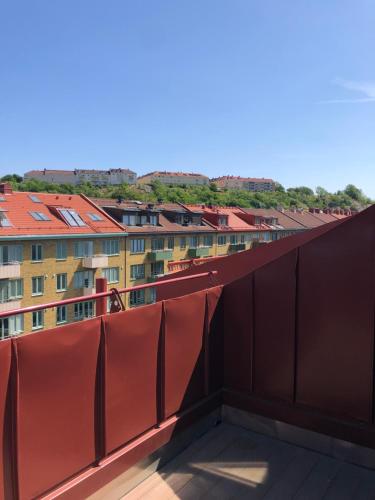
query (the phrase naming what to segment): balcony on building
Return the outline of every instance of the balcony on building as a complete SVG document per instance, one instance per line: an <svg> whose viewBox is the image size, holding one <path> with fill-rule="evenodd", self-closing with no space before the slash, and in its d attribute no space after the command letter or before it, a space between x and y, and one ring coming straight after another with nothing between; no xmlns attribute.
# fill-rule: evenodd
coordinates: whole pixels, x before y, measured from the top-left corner
<svg viewBox="0 0 375 500"><path fill-rule="evenodd" d="M0 313L3 312L10 311L14 309L19 309L21 306L21 301L16 299L17 300L10 299L8 300L0 301Z"/></svg>
<svg viewBox="0 0 375 500"><path fill-rule="evenodd" d="M88 256L83 258L83 262L82 263L84 268L95 269L100 268L109 266L108 265L108 256L103 254L97 254L99 255Z"/></svg>
<svg viewBox="0 0 375 500"><path fill-rule="evenodd" d="M165 274L163 273L159 274L154 274L148 277L147 280L148 283L152 283L157 281L161 278L165 276Z"/></svg>
<svg viewBox="0 0 375 500"><path fill-rule="evenodd" d="M196 248L190 248L188 251L188 256L191 258L196 258L205 257L209 256L210 247L198 247Z"/></svg>
<svg viewBox="0 0 375 500"><path fill-rule="evenodd" d="M246 249L246 244L244 243L236 243L234 244L230 244L229 249L232 252L237 252L242 251Z"/></svg>
<svg viewBox="0 0 375 500"><path fill-rule="evenodd" d="M4 263L0 263L0 279L15 278L19 278L21 274L20 267L20 263L18 262L8 262Z"/></svg>
<svg viewBox="0 0 375 500"><path fill-rule="evenodd" d="M88 296L96 293L96 288L93 286L85 286L83 289L83 294L84 296Z"/></svg>
<svg viewBox="0 0 375 500"><path fill-rule="evenodd" d="M173 251L171 250L155 250L148 252L148 257L149 261L153 262L165 260L171 260L173 255Z"/></svg>

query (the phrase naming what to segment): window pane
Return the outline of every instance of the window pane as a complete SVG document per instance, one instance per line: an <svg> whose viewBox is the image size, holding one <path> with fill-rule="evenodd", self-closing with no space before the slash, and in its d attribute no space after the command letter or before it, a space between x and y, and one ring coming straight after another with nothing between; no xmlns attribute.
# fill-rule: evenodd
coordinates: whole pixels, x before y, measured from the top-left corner
<svg viewBox="0 0 375 500"><path fill-rule="evenodd" d="M67 258L67 245L66 241L57 241L56 244L56 259L61 260L63 260Z"/></svg>

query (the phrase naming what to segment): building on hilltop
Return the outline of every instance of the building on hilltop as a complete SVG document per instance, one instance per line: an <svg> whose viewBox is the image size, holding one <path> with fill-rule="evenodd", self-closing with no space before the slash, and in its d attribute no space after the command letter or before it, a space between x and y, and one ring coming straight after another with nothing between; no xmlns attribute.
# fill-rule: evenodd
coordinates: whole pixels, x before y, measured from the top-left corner
<svg viewBox="0 0 375 500"><path fill-rule="evenodd" d="M150 184L155 181L158 181L164 184L171 185L208 185L210 181L208 177L198 173L173 172L161 171L155 171L144 175L138 178L137 182L140 184Z"/></svg>
<svg viewBox="0 0 375 500"><path fill-rule="evenodd" d="M59 184L71 184L76 185L88 182L94 185L100 186L117 185L125 183L130 184L135 184L137 177L136 173L128 169L117 168L117 169L100 170L94 169L57 170L50 169L38 170L32 170L24 174L24 180L32 179Z"/></svg>
<svg viewBox="0 0 375 500"><path fill-rule="evenodd" d="M106 277L110 286L123 286L125 282L124 260L125 250L125 232L122 226L115 221L83 195L51 194L42 193L12 192L9 184L0 184L0 311L4 312L23 307L95 293L95 278ZM53 309L0 319L0 339L25 331L39 330L94 316L95 312L94 300L72 305L66 305Z"/></svg>
<svg viewBox="0 0 375 500"><path fill-rule="evenodd" d="M257 192L262 191L275 191L275 183L272 179L260 178L247 178L236 176L224 176L211 179L211 182L215 183L219 188L238 189Z"/></svg>

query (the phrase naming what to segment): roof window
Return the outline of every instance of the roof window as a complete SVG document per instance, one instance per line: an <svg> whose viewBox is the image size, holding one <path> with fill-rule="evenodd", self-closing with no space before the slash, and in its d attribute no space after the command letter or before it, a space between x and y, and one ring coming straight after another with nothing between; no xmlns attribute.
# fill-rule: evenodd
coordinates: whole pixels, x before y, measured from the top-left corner
<svg viewBox="0 0 375 500"><path fill-rule="evenodd" d="M30 195L29 196L29 197L33 202L38 203L42 203L40 199L39 200L38 196L32 194Z"/></svg>
<svg viewBox="0 0 375 500"><path fill-rule="evenodd" d="M51 220L46 214L39 212L32 211L28 213L36 220L41 221L47 221Z"/></svg>
<svg viewBox="0 0 375 500"><path fill-rule="evenodd" d="M71 209L65 209L59 208L58 211L68 225L74 227L81 227L86 226L86 225L80 216L79 216L75 210Z"/></svg>
<svg viewBox="0 0 375 500"><path fill-rule="evenodd" d="M101 216L99 214L93 213L88 213L88 215L92 221L101 221L103 220Z"/></svg>
<svg viewBox="0 0 375 500"><path fill-rule="evenodd" d="M2 209L0 212L0 227L11 227L12 225L8 218L6 214Z"/></svg>

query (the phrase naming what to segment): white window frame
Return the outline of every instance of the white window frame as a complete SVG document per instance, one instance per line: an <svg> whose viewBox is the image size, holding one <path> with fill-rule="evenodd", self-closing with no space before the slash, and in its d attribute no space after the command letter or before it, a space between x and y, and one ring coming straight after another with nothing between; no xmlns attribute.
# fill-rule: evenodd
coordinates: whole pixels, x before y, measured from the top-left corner
<svg viewBox="0 0 375 500"><path fill-rule="evenodd" d="M134 307L145 304L145 292L144 288L139 290L135 290L130 292L129 295L129 305L130 307Z"/></svg>
<svg viewBox="0 0 375 500"><path fill-rule="evenodd" d="M44 294L44 276L33 276L32 279L32 296L40 296ZM34 285L39 285L35 287L37 290L38 291L34 291Z"/></svg>
<svg viewBox="0 0 375 500"><path fill-rule="evenodd" d="M145 253L145 239L143 238L134 238L130 240L130 253L133 254L138 254Z"/></svg>
<svg viewBox="0 0 375 500"><path fill-rule="evenodd" d="M74 320L76 321L83 320L91 318L95 316L95 312L94 301L82 301L84 302L75 303L74 306Z"/></svg>
<svg viewBox="0 0 375 500"><path fill-rule="evenodd" d="M15 315L0 319L0 340L3 340L11 336L16 335L24 331L24 314Z"/></svg>
<svg viewBox="0 0 375 500"><path fill-rule="evenodd" d="M107 239L102 241L102 252L104 255L111 256L119 255L120 253L120 240L118 239Z"/></svg>
<svg viewBox="0 0 375 500"><path fill-rule="evenodd" d="M1 245L0 248L0 264L20 263L23 262L23 245Z"/></svg>
<svg viewBox="0 0 375 500"><path fill-rule="evenodd" d="M77 271L74 273L73 282L73 286L75 289L86 288L93 288L94 284L94 274L93 270L86 270L84 271Z"/></svg>
<svg viewBox="0 0 375 500"><path fill-rule="evenodd" d="M61 305L63 306L57 306L56 309L56 324L58 325L62 324L67 323L67 306L65 305ZM61 312L64 311L63 315L62 313L63 318L61 318ZM60 319L59 317L60 315Z"/></svg>
<svg viewBox="0 0 375 500"><path fill-rule="evenodd" d="M56 291L59 292L66 291L67 289L67 273L57 273L56 276Z"/></svg>
<svg viewBox="0 0 375 500"><path fill-rule="evenodd" d="M32 312L32 330L36 330L43 329L44 327L44 312L43 310L40 310Z"/></svg>
<svg viewBox="0 0 375 500"><path fill-rule="evenodd" d="M107 279L107 283L118 283L120 280L120 271L119 267L109 267L107 268L103 268L102 271L102 277L106 278Z"/></svg>
<svg viewBox="0 0 375 500"><path fill-rule="evenodd" d="M94 245L93 241L85 240L74 241L74 258L77 259L88 257L92 257L94 253Z"/></svg>
<svg viewBox="0 0 375 500"><path fill-rule="evenodd" d="M31 246L31 261L34 262L42 262L43 260L43 244L39 243L33 243Z"/></svg>
<svg viewBox="0 0 375 500"><path fill-rule="evenodd" d="M67 242L64 240L60 240L56 242L56 260L60 261L68 259L67 258Z"/></svg>
<svg viewBox="0 0 375 500"><path fill-rule="evenodd" d="M144 279L145 277L145 264L136 264L130 266L130 279L133 280ZM140 271L141 269L141 273Z"/></svg>

